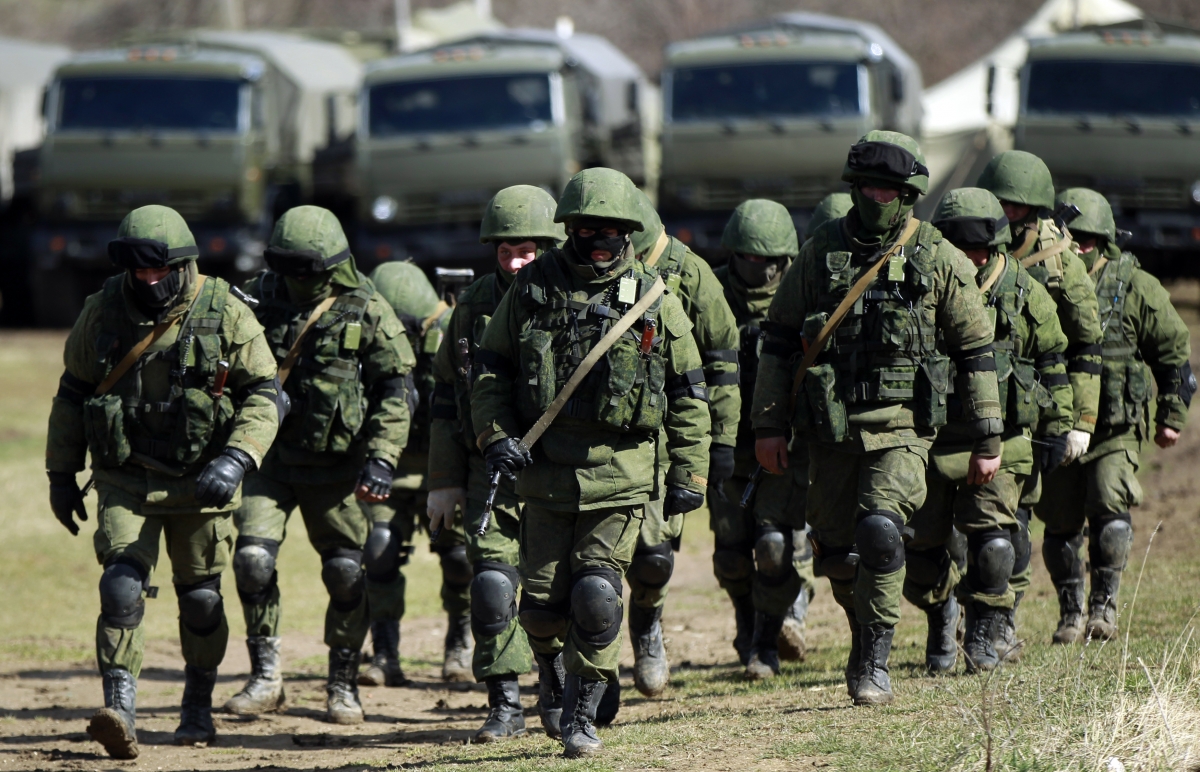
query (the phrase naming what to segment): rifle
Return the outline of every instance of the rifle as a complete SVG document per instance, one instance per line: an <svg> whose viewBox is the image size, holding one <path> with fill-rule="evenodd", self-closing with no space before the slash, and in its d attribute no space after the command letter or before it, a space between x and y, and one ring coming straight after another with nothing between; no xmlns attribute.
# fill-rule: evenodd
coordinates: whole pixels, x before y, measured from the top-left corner
<svg viewBox="0 0 1200 772"><path fill-rule="evenodd" d="M742 512L746 512L749 508L755 496L760 483L761 477L765 470L761 464L758 464L749 479L749 481L742 495L739 505Z"/></svg>
<svg viewBox="0 0 1200 772"><path fill-rule="evenodd" d="M1082 214L1080 209L1076 205L1069 203L1064 203L1052 212L1051 217L1060 227L1065 228Z"/></svg>

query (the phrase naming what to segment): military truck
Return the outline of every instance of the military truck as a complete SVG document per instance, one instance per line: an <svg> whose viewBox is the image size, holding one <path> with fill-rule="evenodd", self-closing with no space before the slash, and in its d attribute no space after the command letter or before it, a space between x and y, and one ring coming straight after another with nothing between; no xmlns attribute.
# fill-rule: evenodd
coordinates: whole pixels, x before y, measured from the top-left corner
<svg viewBox="0 0 1200 772"><path fill-rule="evenodd" d="M1079 186L1097 189L1111 201L1119 228L1132 232L1129 244L1155 272L1170 274L1197 273L1200 265L1193 259L1200 250L1200 32L1160 22L1142 21L1083 30L1032 41L1021 77L1021 98L1013 145L1041 156L1050 168L1057 190Z"/></svg>
<svg viewBox="0 0 1200 772"><path fill-rule="evenodd" d="M870 129L890 129L916 136L921 118L921 72L911 58L883 31L871 24L812 13L788 13L667 46L662 81L663 111L662 172L658 204L669 231L709 258L718 252L722 229L734 207L749 198L769 198L788 207L802 233L812 209L827 194L848 188L839 180L849 146Z"/></svg>
<svg viewBox="0 0 1200 772"><path fill-rule="evenodd" d="M587 34L559 35L549 30L509 29L483 33L430 49L369 64L360 99L362 113L356 138L358 215L357 255L365 260L413 259L428 270L432 265L485 268L493 258L477 241L483 205L500 189L515 184L537 184L557 195L569 178L582 168L601 165L620 169L641 185L653 178L658 94L637 66L605 39Z"/></svg>
<svg viewBox="0 0 1200 772"><path fill-rule="evenodd" d="M237 279L257 270L274 218L287 208L312 199L311 163L316 150L353 131L361 65L341 47L280 33L206 31L169 40L77 55L58 67L44 99L47 134L39 153L36 195L40 224L33 235L32 293L38 322L63 327L72 324L85 299L112 270L105 248L123 215L137 206L155 202L176 208L189 222L198 241L202 271Z"/></svg>

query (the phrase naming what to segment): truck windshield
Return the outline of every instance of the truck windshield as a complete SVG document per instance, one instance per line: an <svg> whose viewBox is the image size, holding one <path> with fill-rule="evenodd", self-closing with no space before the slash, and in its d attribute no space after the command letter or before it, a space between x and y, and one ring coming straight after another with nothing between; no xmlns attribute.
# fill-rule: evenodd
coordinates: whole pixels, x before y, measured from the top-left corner
<svg viewBox="0 0 1200 772"><path fill-rule="evenodd" d="M1065 60L1034 60L1030 65L1026 109L1028 113L1164 116L1195 116L1200 114L1200 64L1170 62L1100 61L1074 59Z"/></svg>
<svg viewBox="0 0 1200 772"><path fill-rule="evenodd" d="M510 74L387 83L371 87L369 97L369 131L372 136L379 136L497 129L546 125L552 121L550 78L546 73Z"/></svg>
<svg viewBox="0 0 1200 772"><path fill-rule="evenodd" d="M771 62L683 68L675 70L672 82L672 119L676 121L793 116L832 116L852 115L860 113L858 67L852 63L800 62Z"/></svg>
<svg viewBox="0 0 1200 772"><path fill-rule="evenodd" d="M58 125L61 129L142 130L151 129L172 130L237 131L241 81L225 78L136 77L70 77L60 81L60 111Z"/></svg>

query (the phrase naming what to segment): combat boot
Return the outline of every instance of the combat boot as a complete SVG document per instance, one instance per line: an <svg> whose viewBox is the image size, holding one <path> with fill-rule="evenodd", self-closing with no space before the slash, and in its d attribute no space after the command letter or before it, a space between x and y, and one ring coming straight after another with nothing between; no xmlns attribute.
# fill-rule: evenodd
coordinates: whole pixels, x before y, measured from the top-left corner
<svg viewBox="0 0 1200 772"><path fill-rule="evenodd" d="M664 645L661 624L662 608L645 609L631 603L629 613L629 627L631 642L635 656L634 673L634 685L640 693L648 697L656 697L662 693L668 683L670 672L667 656Z"/></svg>
<svg viewBox="0 0 1200 772"><path fill-rule="evenodd" d="M242 689L224 704L224 711L237 715L256 715L278 711L285 703L285 693L280 668L280 654L281 638L268 636L251 636L246 639L251 665L250 677Z"/></svg>
<svg viewBox="0 0 1200 772"><path fill-rule="evenodd" d="M1023 593L1017 592L1013 608L1005 610L997 623L994 638L994 646L1001 661L1007 663L1014 663L1020 660L1023 643L1018 637L1016 619L1016 611L1023 597Z"/></svg>
<svg viewBox="0 0 1200 772"><path fill-rule="evenodd" d="M566 676L561 653L551 656L546 654L534 653L539 670L539 693L537 706L540 719L547 736L556 739L561 737L560 725L563 706L563 693Z"/></svg>
<svg viewBox="0 0 1200 772"><path fill-rule="evenodd" d="M741 596L731 597L734 609L736 628L736 634L733 640L733 645L737 653L740 664L744 666L749 662L754 633L755 611L751 593Z"/></svg>
<svg viewBox="0 0 1200 772"><path fill-rule="evenodd" d="M888 662L895 628L883 624L861 625L861 654L853 700L855 705L881 705L890 704L894 698L889 677Z"/></svg>
<svg viewBox="0 0 1200 772"><path fill-rule="evenodd" d="M174 734L174 744L191 746L213 742L216 734L212 716L212 694L216 682L217 670L199 668L188 664L185 668L185 685L181 707L181 718L180 723Z"/></svg>
<svg viewBox="0 0 1200 772"><path fill-rule="evenodd" d="M764 614L756 612L754 635L749 661L745 669L745 677L750 680L757 680L770 678L779 674L780 668L778 645L778 638L783 625L783 617Z"/></svg>
<svg viewBox="0 0 1200 772"><path fill-rule="evenodd" d="M329 674L326 688L327 694L327 719L330 723L347 725L363 723L364 716L357 688L357 673L361 652L347 648L331 647L329 653Z"/></svg>
<svg viewBox="0 0 1200 772"><path fill-rule="evenodd" d="M1091 570L1091 590L1089 596L1089 613L1086 628L1086 636L1093 640L1112 640L1117 638L1118 626L1116 601L1121 579L1121 570L1103 568Z"/></svg>
<svg viewBox="0 0 1200 772"><path fill-rule="evenodd" d="M482 727L474 737L474 742L479 743L496 742L525 735L526 731L523 710L520 703L518 680L516 675L492 676L486 679L490 712Z"/></svg>
<svg viewBox="0 0 1200 772"><path fill-rule="evenodd" d="M1000 664L1000 657L995 647L994 641L996 630L1005 614L1005 610L976 602L969 602L966 607L966 634L964 642L964 648L967 672L972 673L994 670Z"/></svg>
<svg viewBox="0 0 1200 772"><path fill-rule="evenodd" d="M408 683L399 663L400 621L385 619L373 622L371 626L372 645L374 654L368 665L358 676L359 685L401 687Z"/></svg>
<svg viewBox="0 0 1200 772"><path fill-rule="evenodd" d="M613 723L619 712L621 701L621 685L619 679L611 684L607 684L603 695L596 710L596 715L593 723L597 727L607 727Z"/></svg>
<svg viewBox="0 0 1200 772"><path fill-rule="evenodd" d="M855 612L844 608L850 626L851 636L851 646L845 671L845 677L848 696L853 699L857 690L858 674L862 652L862 627L858 624Z"/></svg>
<svg viewBox="0 0 1200 772"><path fill-rule="evenodd" d="M103 673L104 707L92 716L87 729L88 735L96 742L102 745L110 757L121 760L136 759L140 753L135 726L137 681L126 669L116 668Z"/></svg>
<svg viewBox="0 0 1200 772"><path fill-rule="evenodd" d="M952 595L948 600L925 609L927 620L927 638L925 654L925 661L928 672L935 675L952 671L956 662L958 646L957 633L960 606Z"/></svg>
<svg viewBox="0 0 1200 772"><path fill-rule="evenodd" d="M802 587L796 599L785 616L777 644L780 659L784 661L804 661L807 653L805 633L809 599L807 590Z"/></svg>
<svg viewBox="0 0 1200 772"><path fill-rule="evenodd" d="M1053 644L1073 644L1080 640L1084 631L1083 606L1084 598L1084 589L1081 582L1069 582L1056 586L1060 610L1060 618L1057 629L1052 638Z"/></svg>
<svg viewBox="0 0 1200 772"><path fill-rule="evenodd" d="M444 660L442 675L444 681L448 682L475 683L472 667L474 643L470 627L470 614L458 616L451 616L448 620L448 629L444 642Z"/></svg>
<svg viewBox="0 0 1200 772"><path fill-rule="evenodd" d="M1046 534L1042 546L1043 559L1057 593L1060 611L1060 620L1052 641L1056 644L1073 644L1081 638L1083 633L1084 569L1081 553L1084 536L1080 533L1068 537Z"/></svg>
<svg viewBox="0 0 1200 772"><path fill-rule="evenodd" d="M563 707L560 726L565 758L577 758L597 753L603 746L597 735L594 723L598 706L606 689L605 682L586 679L574 674L567 674L563 696Z"/></svg>

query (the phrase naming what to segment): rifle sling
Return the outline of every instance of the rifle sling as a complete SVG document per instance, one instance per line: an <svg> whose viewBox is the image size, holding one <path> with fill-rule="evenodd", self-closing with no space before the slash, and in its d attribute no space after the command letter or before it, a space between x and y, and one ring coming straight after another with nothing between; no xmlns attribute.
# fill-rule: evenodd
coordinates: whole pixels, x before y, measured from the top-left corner
<svg viewBox="0 0 1200 772"><path fill-rule="evenodd" d="M321 316L332 307L338 296L336 285L330 295L324 300L312 311L278 369L278 373L281 386L286 382L300 354L301 345L307 334Z"/></svg>

